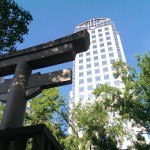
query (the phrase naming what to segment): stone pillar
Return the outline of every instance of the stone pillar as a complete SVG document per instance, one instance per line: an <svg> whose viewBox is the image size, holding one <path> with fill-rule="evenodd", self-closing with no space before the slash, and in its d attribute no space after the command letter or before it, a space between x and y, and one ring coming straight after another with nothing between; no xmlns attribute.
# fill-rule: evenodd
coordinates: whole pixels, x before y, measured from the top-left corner
<svg viewBox="0 0 150 150"><path fill-rule="evenodd" d="M16 67L16 68L14 76L10 89L10 91L7 103L6 102L6 107L4 112L1 125L1 129L3 130L8 128L12 128L19 127L23 125L25 109L26 109L26 102L25 97L26 87L29 75L31 74L31 69L29 65L25 62L19 62Z"/></svg>

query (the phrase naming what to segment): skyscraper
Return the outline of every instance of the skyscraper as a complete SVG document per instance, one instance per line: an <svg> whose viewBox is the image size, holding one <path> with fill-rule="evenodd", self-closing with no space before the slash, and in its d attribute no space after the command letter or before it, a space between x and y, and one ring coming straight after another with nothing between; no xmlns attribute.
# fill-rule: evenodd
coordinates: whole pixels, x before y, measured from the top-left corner
<svg viewBox="0 0 150 150"><path fill-rule="evenodd" d="M116 30L115 27L114 23L108 18L95 18L97 19L92 19L78 25L75 30L76 32L81 30L86 29L89 31L90 35L90 39L91 43L89 48L87 52L82 52L84 53L77 54L75 61L73 63L73 83L72 87L71 98L75 103L79 101L80 99L83 102L93 98L92 94L91 93L94 88L96 88L96 85L100 83L104 83L120 88L123 86L119 80L120 79L115 79L113 76L114 69L111 63L116 60L119 60L126 61L119 34Z"/></svg>
<svg viewBox="0 0 150 150"><path fill-rule="evenodd" d="M119 78L116 79L113 77L114 69L112 65L112 62L116 60L120 60L126 62L126 61L120 37L118 32L116 31L114 23L108 18L95 18L97 19L92 19L80 24L76 27L75 32L77 32L81 30L87 29L90 34L90 41L91 43L89 48L88 51L81 53L77 54L76 57L75 61L73 63L73 79L72 90L70 93L70 108L71 106L72 102L77 103L78 101L82 101L82 103L86 102L93 99L92 91L99 83L106 84L116 87L121 88L121 90L124 85L121 83L121 79ZM122 149L127 148L127 145L130 145L130 141L126 138L124 140L124 144L122 145ZM132 129L131 124L129 121L126 126L129 130ZM141 131L141 129L135 127L134 131L132 132L136 133L137 131ZM148 135L144 135L145 138L148 143L149 140ZM69 133L72 133L71 129L69 129Z"/></svg>

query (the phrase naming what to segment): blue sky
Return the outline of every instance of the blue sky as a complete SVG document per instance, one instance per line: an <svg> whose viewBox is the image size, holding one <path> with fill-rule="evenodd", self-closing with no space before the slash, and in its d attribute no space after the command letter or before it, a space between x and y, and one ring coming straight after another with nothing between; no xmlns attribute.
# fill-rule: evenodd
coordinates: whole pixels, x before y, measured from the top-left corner
<svg viewBox="0 0 150 150"><path fill-rule="evenodd" d="M81 23L90 19L97 18L110 18L115 24L117 31L119 31L126 58L128 64L135 66L136 64L135 54L143 54L149 50L150 50L150 0L41 0L15 0L18 4L31 13L33 17L33 21L29 26L29 31L28 35L24 36L25 40L23 44L18 44L18 50L25 48L36 45L56 39L67 35L73 33L76 26ZM42 72L47 72L64 68L72 67L72 63L66 63L65 65L52 67L44 69L42 69ZM71 89L71 85L67 85L60 88L61 93L68 96Z"/></svg>

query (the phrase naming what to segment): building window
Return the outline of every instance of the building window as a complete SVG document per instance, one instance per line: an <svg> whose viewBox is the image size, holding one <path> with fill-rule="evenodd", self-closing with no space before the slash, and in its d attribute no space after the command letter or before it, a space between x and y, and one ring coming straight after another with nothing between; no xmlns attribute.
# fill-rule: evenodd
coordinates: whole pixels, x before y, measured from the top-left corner
<svg viewBox="0 0 150 150"><path fill-rule="evenodd" d="M120 86L120 82L121 81L118 80L114 81L114 86Z"/></svg>
<svg viewBox="0 0 150 150"><path fill-rule="evenodd" d="M104 53L102 56L101 54L101 59L105 59L106 57L106 55Z"/></svg>
<svg viewBox="0 0 150 150"><path fill-rule="evenodd" d="M100 37L104 36L103 35L102 33L97 35Z"/></svg>
<svg viewBox="0 0 150 150"><path fill-rule="evenodd" d="M113 63L115 60L116 59L110 59L110 63Z"/></svg>
<svg viewBox="0 0 150 150"><path fill-rule="evenodd" d="M95 44L96 42L96 40L92 40L92 43Z"/></svg>
<svg viewBox="0 0 150 150"><path fill-rule="evenodd" d="M109 35L110 33L109 32L105 32L105 35Z"/></svg>
<svg viewBox="0 0 150 150"><path fill-rule="evenodd" d="M79 84L83 84L84 82L84 80L83 79L79 79Z"/></svg>
<svg viewBox="0 0 150 150"><path fill-rule="evenodd" d="M119 44L117 40L116 43L116 47L119 48Z"/></svg>
<svg viewBox="0 0 150 150"><path fill-rule="evenodd" d="M110 40L110 36L109 36L105 38L107 39L105 40Z"/></svg>
<svg viewBox="0 0 150 150"><path fill-rule="evenodd" d="M98 32L102 32L102 29L98 29Z"/></svg>
<svg viewBox="0 0 150 150"><path fill-rule="evenodd" d="M113 48L112 47L108 47L108 51L113 51Z"/></svg>
<svg viewBox="0 0 150 150"><path fill-rule="evenodd" d="M98 56L94 56L94 59L95 61L98 60Z"/></svg>
<svg viewBox="0 0 150 150"><path fill-rule="evenodd" d="M95 69L95 74L100 74L100 70L99 69Z"/></svg>
<svg viewBox="0 0 150 150"><path fill-rule="evenodd" d="M93 95L92 94L88 94L88 99L92 99Z"/></svg>
<svg viewBox="0 0 150 150"><path fill-rule="evenodd" d="M96 36L96 35L92 35L92 39L97 37Z"/></svg>
<svg viewBox="0 0 150 150"><path fill-rule="evenodd" d="M118 56L119 55L121 55L121 53L120 49L117 49Z"/></svg>
<svg viewBox="0 0 150 150"><path fill-rule="evenodd" d="M99 45L101 46L99 47L104 47L104 43L103 43Z"/></svg>
<svg viewBox="0 0 150 150"><path fill-rule="evenodd" d="M102 61L102 65L105 66L103 65L107 65L107 61L105 60L106 61Z"/></svg>
<svg viewBox="0 0 150 150"><path fill-rule="evenodd" d="M92 85L88 85L88 91L91 91L93 89Z"/></svg>
<svg viewBox="0 0 150 150"><path fill-rule="evenodd" d="M83 57L83 53L80 53L79 56L79 58Z"/></svg>
<svg viewBox="0 0 150 150"><path fill-rule="evenodd" d="M105 31L109 30L107 26L105 29Z"/></svg>
<svg viewBox="0 0 150 150"><path fill-rule="evenodd" d="M99 42L103 42L103 38L101 38L100 37Z"/></svg>
<svg viewBox="0 0 150 150"><path fill-rule="evenodd" d="M111 70L114 71L115 71L115 69L112 65L111 67Z"/></svg>
<svg viewBox="0 0 150 150"><path fill-rule="evenodd" d="M79 77L83 77L84 73L83 75L83 72L79 72Z"/></svg>
<svg viewBox="0 0 150 150"><path fill-rule="evenodd" d="M79 95L79 100L83 100L84 99L84 95Z"/></svg>
<svg viewBox="0 0 150 150"><path fill-rule="evenodd" d="M101 51L100 49L101 53L105 53L105 49L101 49Z"/></svg>
<svg viewBox="0 0 150 150"><path fill-rule="evenodd" d="M101 27L101 24L97 24L97 27Z"/></svg>
<svg viewBox="0 0 150 150"><path fill-rule="evenodd" d="M90 52L86 52L86 56L90 56Z"/></svg>
<svg viewBox="0 0 150 150"><path fill-rule="evenodd" d="M104 21L104 25L107 25L109 23L106 21Z"/></svg>
<svg viewBox="0 0 150 150"><path fill-rule="evenodd" d="M104 67L103 70L104 73L108 72L108 68L106 67Z"/></svg>
<svg viewBox="0 0 150 150"><path fill-rule="evenodd" d="M94 34L95 33L95 29L92 29L91 33Z"/></svg>
<svg viewBox="0 0 150 150"><path fill-rule="evenodd" d="M79 59L79 64L83 63L83 59Z"/></svg>
<svg viewBox="0 0 150 150"><path fill-rule="evenodd" d="M96 76L95 78L96 82L99 82L100 80L100 76Z"/></svg>
<svg viewBox="0 0 150 150"><path fill-rule="evenodd" d="M114 55L113 53L109 53L109 56L110 58L115 56Z"/></svg>
<svg viewBox="0 0 150 150"><path fill-rule="evenodd" d="M97 47L97 45L93 45L93 49L96 49Z"/></svg>
<svg viewBox="0 0 150 150"><path fill-rule="evenodd" d="M87 79L87 83L91 83L92 81L92 77L88 78Z"/></svg>
<svg viewBox="0 0 150 150"><path fill-rule="evenodd" d="M94 50L93 53L94 55L98 54L97 50Z"/></svg>
<svg viewBox="0 0 150 150"><path fill-rule="evenodd" d="M79 65L79 70L82 70L83 69L83 65L81 65L80 67Z"/></svg>
<svg viewBox="0 0 150 150"><path fill-rule="evenodd" d="M81 92L79 93L84 92L84 87L82 86L83 87L79 87L79 92Z"/></svg>
<svg viewBox="0 0 150 150"><path fill-rule="evenodd" d="M75 76L73 76L73 82L75 80Z"/></svg>
<svg viewBox="0 0 150 150"><path fill-rule="evenodd" d="M108 80L109 78L109 74L105 74L104 76L104 80Z"/></svg>
<svg viewBox="0 0 150 150"><path fill-rule="evenodd" d="M91 68L91 64L88 64L86 65L87 69Z"/></svg>
<svg viewBox="0 0 150 150"><path fill-rule="evenodd" d="M92 60L90 58L86 58L86 62L90 62Z"/></svg>
<svg viewBox="0 0 150 150"><path fill-rule="evenodd" d="M95 62L94 65L95 67L99 67L99 62Z"/></svg>
<svg viewBox="0 0 150 150"><path fill-rule="evenodd" d="M88 70L87 72L87 76L93 75L92 74L91 70Z"/></svg>
<svg viewBox="0 0 150 150"><path fill-rule="evenodd" d="M107 42L107 46L109 46L113 44L111 42Z"/></svg>
<svg viewBox="0 0 150 150"><path fill-rule="evenodd" d="M109 87L110 86L110 82L106 82L105 85L106 83Z"/></svg>

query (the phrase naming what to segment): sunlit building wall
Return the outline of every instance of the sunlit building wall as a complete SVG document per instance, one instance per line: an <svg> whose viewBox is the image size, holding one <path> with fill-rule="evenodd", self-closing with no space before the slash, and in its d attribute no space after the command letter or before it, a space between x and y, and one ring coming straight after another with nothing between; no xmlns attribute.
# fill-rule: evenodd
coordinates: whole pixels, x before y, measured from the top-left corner
<svg viewBox="0 0 150 150"><path fill-rule="evenodd" d="M126 61L121 41L118 31L116 31L114 23L108 18L95 18L97 19L92 19L87 21L80 24L75 28L75 32L77 32L81 30L87 29L90 35L90 41L91 43L89 49L85 52L77 54L76 57L75 61L73 63L73 79L72 90L70 93L70 99L69 103L72 108L72 104L80 101L83 103L88 101L92 101L93 98L94 100L94 96L92 95L92 91L99 83L106 84L122 89L124 85L121 83L121 79L119 78L115 79L113 76L114 70L112 63L116 60L120 60L126 62ZM127 145L130 145L131 141L131 140L125 137L124 143L122 146L123 149L127 148ZM132 129L131 124L129 121L125 126L129 128L127 129ZM133 132L138 132L136 131L141 129L137 128L133 130ZM145 141L148 141L148 136L144 136L147 140ZM69 133L71 133L71 129L69 129Z"/></svg>
<svg viewBox="0 0 150 150"><path fill-rule="evenodd" d="M87 52L82 52L84 53L77 54L75 61L73 63L73 77L72 94L71 98L74 102L78 102L79 100L83 101L83 102L93 98L93 96L91 93L94 88L96 88L96 85L100 83L105 83L109 85L121 88L123 86L120 82L120 79L115 79L113 76L114 69L111 63L116 60L119 60L126 61L121 42L119 34L116 30L115 27L114 23L108 18L96 18L82 23L76 27L75 32L77 32L81 30L86 29L89 31L90 35L90 41L91 43L89 48Z"/></svg>

